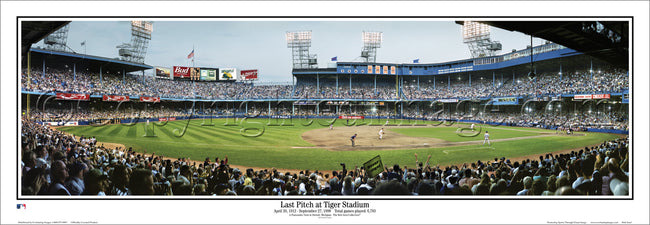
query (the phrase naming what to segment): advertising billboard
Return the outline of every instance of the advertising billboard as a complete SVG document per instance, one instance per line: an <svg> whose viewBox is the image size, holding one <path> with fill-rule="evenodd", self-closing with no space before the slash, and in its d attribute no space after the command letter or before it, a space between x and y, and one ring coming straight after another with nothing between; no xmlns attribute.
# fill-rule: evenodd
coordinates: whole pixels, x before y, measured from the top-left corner
<svg viewBox="0 0 650 225"><path fill-rule="evenodd" d="M190 76L190 67L174 66L173 69L173 77L176 78L189 78Z"/></svg>
<svg viewBox="0 0 650 225"><path fill-rule="evenodd" d="M373 72L373 66L371 65L366 66L368 67L367 70L369 74L372 74Z"/></svg>
<svg viewBox="0 0 650 225"><path fill-rule="evenodd" d="M574 100L587 99L608 99L612 96L609 94L593 94L591 95L574 95Z"/></svg>
<svg viewBox="0 0 650 225"><path fill-rule="evenodd" d="M439 99L436 101L440 102L445 103L455 103L459 101L458 99Z"/></svg>
<svg viewBox="0 0 650 225"><path fill-rule="evenodd" d="M366 117L362 116L339 116L339 119L363 119Z"/></svg>
<svg viewBox="0 0 650 225"><path fill-rule="evenodd" d="M242 70L240 71L241 77L240 75L240 80L257 80L258 78L258 71L256 70Z"/></svg>
<svg viewBox="0 0 650 225"><path fill-rule="evenodd" d="M88 94L83 94L65 93L56 93L56 99L59 100L82 100L86 101L90 100L90 95Z"/></svg>
<svg viewBox="0 0 650 225"><path fill-rule="evenodd" d="M390 74L395 75L396 73L396 66L391 66L390 69Z"/></svg>
<svg viewBox="0 0 650 225"><path fill-rule="evenodd" d="M123 95L103 95L103 101L116 101L120 102L123 101L129 101L129 96Z"/></svg>
<svg viewBox="0 0 650 225"><path fill-rule="evenodd" d="M190 67L190 80L199 80L199 79L201 76L201 68L195 67Z"/></svg>
<svg viewBox="0 0 650 225"><path fill-rule="evenodd" d="M160 97L151 97L141 96L140 98L140 102L160 102Z"/></svg>
<svg viewBox="0 0 650 225"><path fill-rule="evenodd" d="M191 67L190 70L190 79L193 80L199 80L200 78L200 73L201 69L197 67Z"/></svg>
<svg viewBox="0 0 650 225"><path fill-rule="evenodd" d="M380 74L381 73L380 69L381 71L381 66L377 65L375 67L375 74Z"/></svg>
<svg viewBox="0 0 650 225"><path fill-rule="evenodd" d="M201 68L200 71L200 80L207 81L216 81L217 79L217 70L219 69L211 68Z"/></svg>
<svg viewBox="0 0 650 225"><path fill-rule="evenodd" d="M383 74L388 74L388 68L389 70L388 66L383 66Z"/></svg>
<svg viewBox="0 0 650 225"><path fill-rule="evenodd" d="M235 68L224 68L219 70L219 80L236 80L237 78L237 72Z"/></svg>
<svg viewBox="0 0 650 225"><path fill-rule="evenodd" d="M493 105L517 105L518 103L518 98L514 97L508 97L506 98L494 98L492 99L493 103Z"/></svg>
<svg viewBox="0 0 650 225"><path fill-rule="evenodd" d="M174 78L171 75L171 70L168 68L158 67L154 68L156 69L155 74L157 78L172 79Z"/></svg>
<svg viewBox="0 0 650 225"><path fill-rule="evenodd" d="M592 97L592 99L610 99L611 95L609 94L593 94Z"/></svg>
<svg viewBox="0 0 650 225"><path fill-rule="evenodd" d="M592 95L574 95L574 99L592 99Z"/></svg>

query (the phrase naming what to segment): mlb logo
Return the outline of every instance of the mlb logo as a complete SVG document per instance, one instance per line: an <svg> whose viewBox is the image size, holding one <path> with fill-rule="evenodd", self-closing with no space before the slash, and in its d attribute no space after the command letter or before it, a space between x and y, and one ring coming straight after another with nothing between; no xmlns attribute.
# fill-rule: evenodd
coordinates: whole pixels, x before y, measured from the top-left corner
<svg viewBox="0 0 650 225"><path fill-rule="evenodd" d="M26 209L26 204L17 204L17 209L22 209L20 208L25 209Z"/></svg>

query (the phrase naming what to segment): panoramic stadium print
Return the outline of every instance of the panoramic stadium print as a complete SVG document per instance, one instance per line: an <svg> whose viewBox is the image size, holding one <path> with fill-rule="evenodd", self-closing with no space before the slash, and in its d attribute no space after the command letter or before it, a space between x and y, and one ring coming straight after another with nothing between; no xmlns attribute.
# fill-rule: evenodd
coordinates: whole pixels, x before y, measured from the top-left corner
<svg viewBox="0 0 650 225"><path fill-rule="evenodd" d="M19 144L19 193L20 197L66 196L70 198L153 195L157 198L212 196L263 196L280 199L284 196L354 196L361 199L387 195L414 198L465 196L475 199L498 197L512 199L542 196L545 200L570 195L586 198L630 198L630 100L629 21L572 19L525 21L481 19L477 21L466 20L376 21L370 18L347 21L222 21L158 21L154 19L145 21L55 21L19 20L21 30Z"/></svg>

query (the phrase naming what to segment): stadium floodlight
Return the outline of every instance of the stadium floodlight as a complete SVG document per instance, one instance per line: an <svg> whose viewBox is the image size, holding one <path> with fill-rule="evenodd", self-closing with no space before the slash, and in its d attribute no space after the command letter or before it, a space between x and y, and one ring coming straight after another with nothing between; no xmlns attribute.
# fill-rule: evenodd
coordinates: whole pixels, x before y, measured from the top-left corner
<svg viewBox="0 0 650 225"><path fill-rule="evenodd" d="M286 32L287 47L292 49L293 69L312 68L317 68L317 62L316 55L309 55L309 48L311 47L312 33L311 31L296 31L292 32Z"/></svg>
<svg viewBox="0 0 650 225"><path fill-rule="evenodd" d="M66 51L67 47L67 40L69 27L69 23L65 25L51 34L44 38L45 49L57 51Z"/></svg>
<svg viewBox="0 0 650 225"><path fill-rule="evenodd" d="M126 61L138 63L144 63L144 59L148 46L149 41L151 40L153 29L153 21L131 21L131 42L122 44L117 46L119 55L123 61Z"/></svg>
<svg viewBox="0 0 650 225"><path fill-rule="evenodd" d="M468 44L472 57L472 58L476 58L496 55L502 48L501 42L495 41L490 41L490 27L487 25L479 22L471 21L464 21L461 28L462 32L463 39L463 43Z"/></svg>
<svg viewBox="0 0 650 225"><path fill-rule="evenodd" d="M364 58L365 63L366 62L376 62L376 49L381 47L381 44L383 40L383 33L381 32L377 32L363 31L362 34L362 40L364 45L361 53L361 57Z"/></svg>

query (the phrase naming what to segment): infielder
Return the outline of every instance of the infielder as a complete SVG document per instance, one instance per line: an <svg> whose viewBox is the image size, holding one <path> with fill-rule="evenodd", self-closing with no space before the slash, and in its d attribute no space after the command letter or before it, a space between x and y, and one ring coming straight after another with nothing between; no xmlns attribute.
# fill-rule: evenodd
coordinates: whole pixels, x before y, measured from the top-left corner
<svg viewBox="0 0 650 225"><path fill-rule="evenodd" d="M379 135L379 139L382 140L383 138L384 130L385 129L381 128L378 133Z"/></svg>
<svg viewBox="0 0 650 225"><path fill-rule="evenodd" d="M350 141L351 139L352 147L355 147L355 140L357 136L356 132L352 137L351 135Z"/></svg>
<svg viewBox="0 0 650 225"><path fill-rule="evenodd" d="M487 140L488 145L491 146L489 138L489 134L487 130L484 135L484 139L483 146Z"/></svg>
<svg viewBox="0 0 650 225"><path fill-rule="evenodd" d="M333 124L332 122L329 126L329 130L333 130Z"/></svg>

